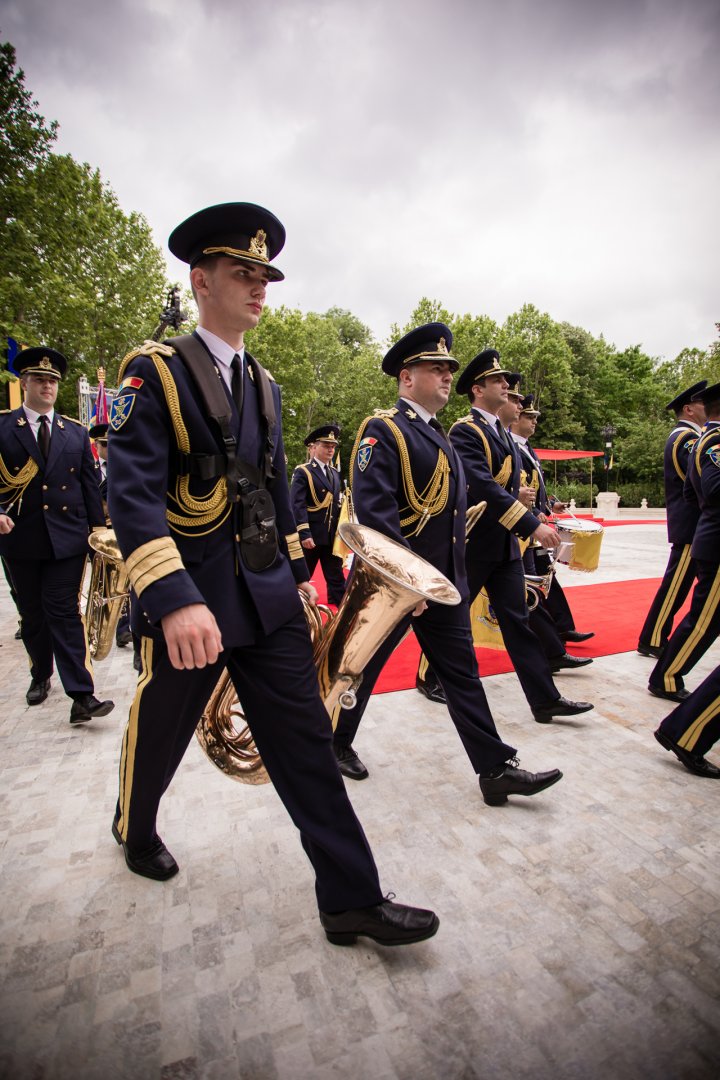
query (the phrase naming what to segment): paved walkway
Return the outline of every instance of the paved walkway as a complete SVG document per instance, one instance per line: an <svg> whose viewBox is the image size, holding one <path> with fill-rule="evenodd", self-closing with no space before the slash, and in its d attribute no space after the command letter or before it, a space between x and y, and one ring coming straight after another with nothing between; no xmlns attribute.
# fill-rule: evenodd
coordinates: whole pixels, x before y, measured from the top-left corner
<svg viewBox="0 0 720 1080"><path fill-rule="evenodd" d="M0 598L0 900L2 904L0 1077L25 1080L145 1078L288 1080L525 1080L708 1080L720 1071L720 978L719 783L690 776L651 736L666 708L644 690L651 663L632 653L599 659L588 670L557 677L565 694L595 700L595 713L548 727L534 724L513 674L487 679L486 688L500 729L530 768L560 766L565 778L546 794L499 808L486 808L446 711L410 691L373 698L357 743L372 776L349 790L376 852L384 888L441 914L437 937L416 947L385 951L370 944L344 950L327 944L316 918L312 877L300 844L272 788L244 787L225 779L193 745L163 805L161 831L182 867L179 876L162 885L129 874L110 835L119 742L133 687L131 656L117 649L97 670L98 690L118 703L113 715L76 731L68 725L69 704L56 681L45 705L26 708L27 667L7 592ZM599 574L630 578L659 575L666 557L662 526L608 528ZM715 647L687 680L692 688L720 659ZM564 581L578 587L594 579L565 572Z"/></svg>

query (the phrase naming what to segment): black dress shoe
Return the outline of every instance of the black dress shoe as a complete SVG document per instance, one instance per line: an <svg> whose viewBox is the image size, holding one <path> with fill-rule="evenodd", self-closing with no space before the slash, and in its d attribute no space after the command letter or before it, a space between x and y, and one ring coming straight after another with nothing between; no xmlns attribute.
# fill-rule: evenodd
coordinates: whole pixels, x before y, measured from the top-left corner
<svg viewBox="0 0 720 1080"><path fill-rule="evenodd" d="M580 632L576 630L570 630L572 631L562 632L559 635L562 640L568 642L581 642L589 639L594 636L594 632Z"/></svg>
<svg viewBox="0 0 720 1080"><path fill-rule="evenodd" d="M133 664L134 670L138 673L142 673L142 663L141 654L138 652L134 652L133 657Z"/></svg>
<svg viewBox="0 0 720 1080"><path fill-rule="evenodd" d="M136 874L156 880L166 880L175 875L179 870L178 864L159 837L146 849L140 852L134 851L124 842L113 820L112 829L112 834L118 844L122 846L127 867Z"/></svg>
<svg viewBox="0 0 720 1080"><path fill-rule="evenodd" d="M567 669L571 670L587 666L593 662L592 658L584 657L577 657L567 653L550 661L551 667L551 672L555 673L563 669Z"/></svg>
<svg viewBox="0 0 720 1080"><path fill-rule="evenodd" d="M369 776L368 770L364 765L357 754L351 746L340 746L333 744L333 749L341 774L351 779L358 780L363 780Z"/></svg>
<svg viewBox="0 0 720 1080"><path fill-rule="evenodd" d="M660 646L657 647L644 645L640 642L637 647L637 653L642 656L658 659L662 657L665 648Z"/></svg>
<svg viewBox="0 0 720 1080"><path fill-rule="evenodd" d="M720 768L709 762L702 756L698 754L693 754L672 741L662 730L658 729L654 733L656 739L665 749L674 753L682 764L691 772L697 775L712 778L720 778Z"/></svg>
<svg viewBox="0 0 720 1080"><path fill-rule="evenodd" d="M26 700L28 705L33 706L41 704L48 696L51 686L51 681L49 678L45 680L37 680L33 678L26 694Z"/></svg>
<svg viewBox="0 0 720 1080"><path fill-rule="evenodd" d="M536 774L520 769L515 761L510 761L501 766L497 776L479 777L479 782L484 801L488 805L493 806L502 805L507 801L508 795L520 795L529 796L537 793L553 785L561 779L563 773L556 769Z"/></svg>
<svg viewBox="0 0 720 1080"><path fill-rule="evenodd" d="M392 946L416 943L434 936L439 926L439 920L433 911L398 904L386 899L378 905L331 914L320 912L320 919L328 940L333 944L346 946L354 944L359 936L368 937L379 944Z"/></svg>
<svg viewBox="0 0 720 1080"><path fill-rule="evenodd" d="M550 723L555 716L572 716L590 711L595 707L592 703L580 701L575 701L569 700L561 696L555 701L545 706L533 708L533 713L534 719L539 723Z"/></svg>
<svg viewBox="0 0 720 1080"><path fill-rule="evenodd" d="M19 624L17 629L14 635L14 639L17 640L22 640L22 628L20 624Z"/></svg>
<svg viewBox="0 0 720 1080"><path fill-rule="evenodd" d="M116 643L118 647L124 647L131 643L133 638L132 634L130 630L125 630L116 634Z"/></svg>
<svg viewBox="0 0 720 1080"><path fill-rule="evenodd" d="M685 700L690 696L690 692L684 688L680 688L674 691L668 691L661 687L654 686L649 683L648 688L649 692L654 696L679 703Z"/></svg>
<svg viewBox="0 0 720 1080"><path fill-rule="evenodd" d="M416 681L416 689L432 702L447 705L445 693L442 687L439 683L427 683L418 678Z"/></svg>
<svg viewBox="0 0 720 1080"><path fill-rule="evenodd" d="M71 708L70 719L70 723L73 725L83 724L95 717L101 717L110 713L114 707L114 702L111 700L100 701L91 694L86 694L74 700Z"/></svg>

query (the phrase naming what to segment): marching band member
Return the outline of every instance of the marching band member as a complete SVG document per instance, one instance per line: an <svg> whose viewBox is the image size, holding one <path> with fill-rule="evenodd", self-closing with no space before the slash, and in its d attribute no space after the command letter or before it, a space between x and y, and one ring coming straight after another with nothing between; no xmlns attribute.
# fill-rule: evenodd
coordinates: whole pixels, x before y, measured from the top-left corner
<svg viewBox="0 0 720 1080"><path fill-rule="evenodd" d="M338 425L328 424L316 428L303 440L309 451L309 462L297 466L293 473L290 490L292 507L309 574L311 578L319 560L327 586L328 603L339 605L345 590L346 583L343 571L342 559L332 553L342 502L340 473L331 463L339 443L340 429Z"/></svg>
<svg viewBox="0 0 720 1080"><path fill-rule="evenodd" d="M362 424L357 436L351 464L353 501L358 521L397 541L431 563L455 584L463 599L459 605L424 604L401 622L365 668L355 707L341 712L334 738L335 751L343 774L358 781L369 775L352 745L371 692L383 665L410 625L439 676L446 695L449 712L476 774L485 803L499 806L511 795L533 795L556 783L563 775L557 769L535 774L518 768L514 748L505 743L497 732L479 676L470 626L464 552L466 521L465 474L436 416L447 403L458 361L451 355L452 333L443 323L431 323L416 328L395 343L383 359L383 372L397 379L399 397L394 409L380 410Z"/></svg>
<svg viewBox="0 0 720 1080"><path fill-rule="evenodd" d="M123 741L118 802L112 829L131 871L160 881L172 877L179 867L155 830L158 809L224 667L228 669L266 769L295 825L314 869L321 922L331 943L352 944L360 934L386 945L407 944L433 936L439 924L434 912L411 908L383 899L372 853L347 796L332 750L331 724L319 692L310 639L297 589L315 601L290 505L280 415L280 390L244 346L244 334L259 324L268 284L284 277L271 261L283 247L286 230L271 212L249 203L231 203L202 209L178 226L169 238L170 251L190 266L190 282L200 311L197 332L162 345L148 342L123 362L121 387L111 413L113 475L109 492L112 517L137 601L130 610L134 631L142 635L143 668Z"/></svg>
<svg viewBox="0 0 720 1080"><path fill-rule="evenodd" d="M674 630L650 677L648 689L655 696L681 702L690 694L684 686L684 677L713 643L720 632L720 382L698 392L694 397L704 405L707 419L703 431L690 452L684 490L686 502L691 512L695 504L700 510L689 554L695 565L696 580L689 611Z"/></svg>
<svg viewBox="0 0 720 1080"><path fill-rule="evenodd" d="M682 606L695 580L695 565L690 551L700 512L698 503L685 501L684 490L689 460L706 419L705 407L702 401L692 399L707 387L707 381L703 380L680 392L665 408L674 413L676 422L666 441L664 452L664 478L668 540L671 546L667 567L640 634L637 649L639 654L660 659L671 633L675 616Z"/></svg>
<svg viewBox="0 0 720 1080"><path fill-rule="evenodd" d="M67 366L66 358L55 350L39 346L21 351L13 361L23 389L24 403L17 409L0 414L0 551L11 574L21 619L22 639L31 661L31 682L25 698L30 706L40 705L50 692L54 658L65 693L71 698L70 724L77 725L108 714L115 706L111 700L99 701L94 695L94 677L84 625L78 604L88 553L88 535L93 528L104 528L105 520L88 434L82 423L54 411L58 388Z"/></svg>
<svg viewBox="0 0 720 1080"><path fill-rule="evenodd" d="M530 394L521 399L519 416L510 425L510 432L520 454L522 466L527 476L529 486L535 491L534 510L539 520L545 523L553 512L562 513L565 508L564 504L558 501L553 502L547 491L542 465L529 440L535 433L540 412L534 406L534 395ZM567 599L557 576L553 574L548 597L541 602L553 620L557 633L562 641L575 643L587 640L594 636L594 632L581 632L577 630ZM545 575L550 567L549 557L529 546L522 557L527 573Z"/></svg>
<svg viewBox="0 0 720 1080"><path fill-rule="evenodd" d="M485 349L469 363L458 380L456 392L467 394L472 406L471 413L454 424L450 432L450 441L463 464L468 484L468 501L472 506L485 500L488 509L468 537L466 559L471 602L485 588L500 627L506 647L536 721L547 724L556 716L572 716L591 710L592 703L569 700L561 696L553 681L550 663L541 644L529 623L523 567L518 540L534 538L544 547L556 547L559 542L556 532L519 500L521 469L520 459L511 437L497 415L507 403L509 371L501 367L497 350Z"/></svg>

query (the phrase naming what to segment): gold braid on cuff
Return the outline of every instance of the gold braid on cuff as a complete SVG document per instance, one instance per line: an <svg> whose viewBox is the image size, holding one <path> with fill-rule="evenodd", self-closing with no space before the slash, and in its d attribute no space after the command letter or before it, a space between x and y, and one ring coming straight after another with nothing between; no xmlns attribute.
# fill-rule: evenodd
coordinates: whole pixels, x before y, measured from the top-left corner
<svg viewBox="0 0 720 1080"><path fill-rule="evenodd" d="M180 554L173 540L169 537L159 537L140 546L126 559L126 567L132 587L139 598L148 586L184 567Z"/></svg>

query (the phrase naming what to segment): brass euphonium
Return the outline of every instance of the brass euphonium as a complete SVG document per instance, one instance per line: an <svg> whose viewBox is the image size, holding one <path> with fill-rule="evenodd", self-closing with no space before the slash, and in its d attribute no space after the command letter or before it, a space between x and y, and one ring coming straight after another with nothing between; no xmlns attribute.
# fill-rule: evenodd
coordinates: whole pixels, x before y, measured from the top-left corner
<svg viewBox="0 0 720 1080"><path fill-rule="evenodd" d="M354 564L345 594L335 616L325 607L325 622L317 609L305 601L305 613L311 635L321 697L335 727L340 709L353 707L364 669L381 645L402 620L423 600L449 605L459 604L461 597L455 586L433 566L404 546L365 526L345 522L339 528L343 542L355 553ZM243 717L230 676L224 672L195 731L204 752L218 768L233 779L250 784L262 784L270 780Z"/></svg>
<svg viewBox="0 0 720 1080"><path fill-rule="evenodd" d="M114 531L109 529L97 529L89 535L88 542L94 552L85 615L86 630L90 654L93 659L100 661L107 657L113 644L115 633L123 608L128 601L129 587L128 575L119 549Z"/></svg>

